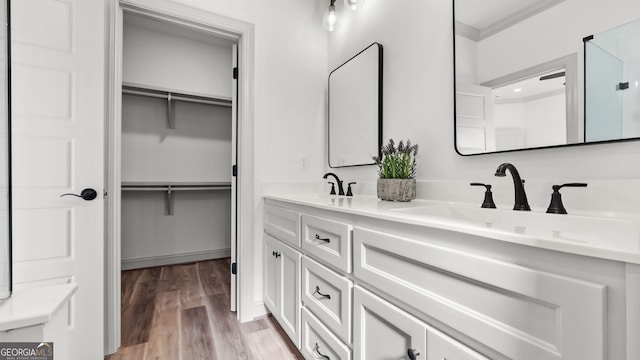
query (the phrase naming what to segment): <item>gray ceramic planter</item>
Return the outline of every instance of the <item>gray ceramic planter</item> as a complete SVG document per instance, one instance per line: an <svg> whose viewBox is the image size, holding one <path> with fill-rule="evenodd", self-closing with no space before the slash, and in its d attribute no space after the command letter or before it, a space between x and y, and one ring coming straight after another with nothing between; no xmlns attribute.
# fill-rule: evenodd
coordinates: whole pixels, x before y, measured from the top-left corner
<svg viewBox="0 0 640 360"><path fill-rule="evenodd" d="M377 179L377 195L381 200L407 202L416 198L416 179Z"/></svg>

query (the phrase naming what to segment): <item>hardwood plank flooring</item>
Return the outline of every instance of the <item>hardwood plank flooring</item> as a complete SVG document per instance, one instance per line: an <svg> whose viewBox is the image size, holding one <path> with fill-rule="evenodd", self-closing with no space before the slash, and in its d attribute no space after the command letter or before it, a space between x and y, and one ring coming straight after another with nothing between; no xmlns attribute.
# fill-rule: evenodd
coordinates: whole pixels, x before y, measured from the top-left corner
<svg viewBox="0 0 640 360"><path fill-rule="evenodd" d="M122 271L121 290L122 312L121 347L117 353L105 357L105 360L214 360L258 360L262 359L299 360L304 359L277 323L270 315L242 324L237 321L236 314L229 311L230 305L229 272L230 258L151 268Z"/></svg>

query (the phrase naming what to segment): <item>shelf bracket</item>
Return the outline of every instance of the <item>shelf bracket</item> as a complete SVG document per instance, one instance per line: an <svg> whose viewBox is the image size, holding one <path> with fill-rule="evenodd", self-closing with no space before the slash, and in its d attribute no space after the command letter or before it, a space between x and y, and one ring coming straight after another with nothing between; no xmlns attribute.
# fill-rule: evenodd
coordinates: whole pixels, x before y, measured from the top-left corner
<svg viewBox="0 0 640 360"><path fill-rule="evenodd" d="M168 93L167 98L167 129L175 129L175 114L174 101L171 94L172 93Z"/></svg>
<svg viewBox="0 0 640 360"><path fill-rule="evenodd" d="M169 185L165 194L165 216L173 216L174 214L174 194L172 190L172 186L170 185Z"/></svg>

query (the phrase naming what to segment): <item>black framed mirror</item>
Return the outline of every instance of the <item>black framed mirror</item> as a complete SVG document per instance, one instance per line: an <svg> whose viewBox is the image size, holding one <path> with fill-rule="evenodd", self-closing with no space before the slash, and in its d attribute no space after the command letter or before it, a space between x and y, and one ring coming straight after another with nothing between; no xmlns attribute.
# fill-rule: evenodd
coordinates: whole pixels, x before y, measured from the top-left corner
<svg viewBox="0 0 640 360"><path fill-rule="evenodd" d="M5 25L1 27L0 39L2 43L0 53L0 62L2 66L2 80L0 108L0 299L5 299L11 296L12 288L12 248L11 243L12 239L11 224L11 107L11 89L10 22L10 0L3 0L0 17Z"/></svg>
<svg viewBox="0 0 640 360"><path fill-rule="evenodd" d="M542 0L477 2L473 0L454 0L455 102L455 148L460 155L469 155L636 140L640 138L640 102L626 99L640 99L640 88L636 85L640 77L640 33L634 25L640 16L640 3L623 0L612 0L605 3L594 0ZM598 60L588 60L589 52L594 53L596 48L603 50ZM590 45L583 42L593 34L596 40L590 40L593 50L587 50ZM598 62L608 56L608 62Z"/></svg>
<svg viewBox="0 0 640 360"><path fill-rule="evenodd" d="M331 72L329 76L328 93L328 163L331 168L370 165L374 164L373 157L379 156L382 143L382 95L383 49L381 44L373 43Z"/></svg>

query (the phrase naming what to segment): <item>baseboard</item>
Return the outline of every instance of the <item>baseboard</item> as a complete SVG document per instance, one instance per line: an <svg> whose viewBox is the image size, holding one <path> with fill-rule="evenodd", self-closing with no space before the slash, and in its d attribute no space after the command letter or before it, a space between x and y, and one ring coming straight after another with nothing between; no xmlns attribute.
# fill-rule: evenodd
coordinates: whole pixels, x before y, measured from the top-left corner
<svg viewBox="0 0 640 360"><path fill-rule="evenodd" d="M255 302L253 306L253 318L256 319L266 316L271 314L271 313L265 305L264 302L260 301L262 302Z"/></svg>
<svg viewBox="0 0 640 360"><path fill-rule="evenodd" d="M231 248L223 249L205 251L179 254L174 254L161 256L129 259L123 259L121 263L121 269L125 270L142 268L176 264L206 260L223 258L231 256Z"/></svg>

